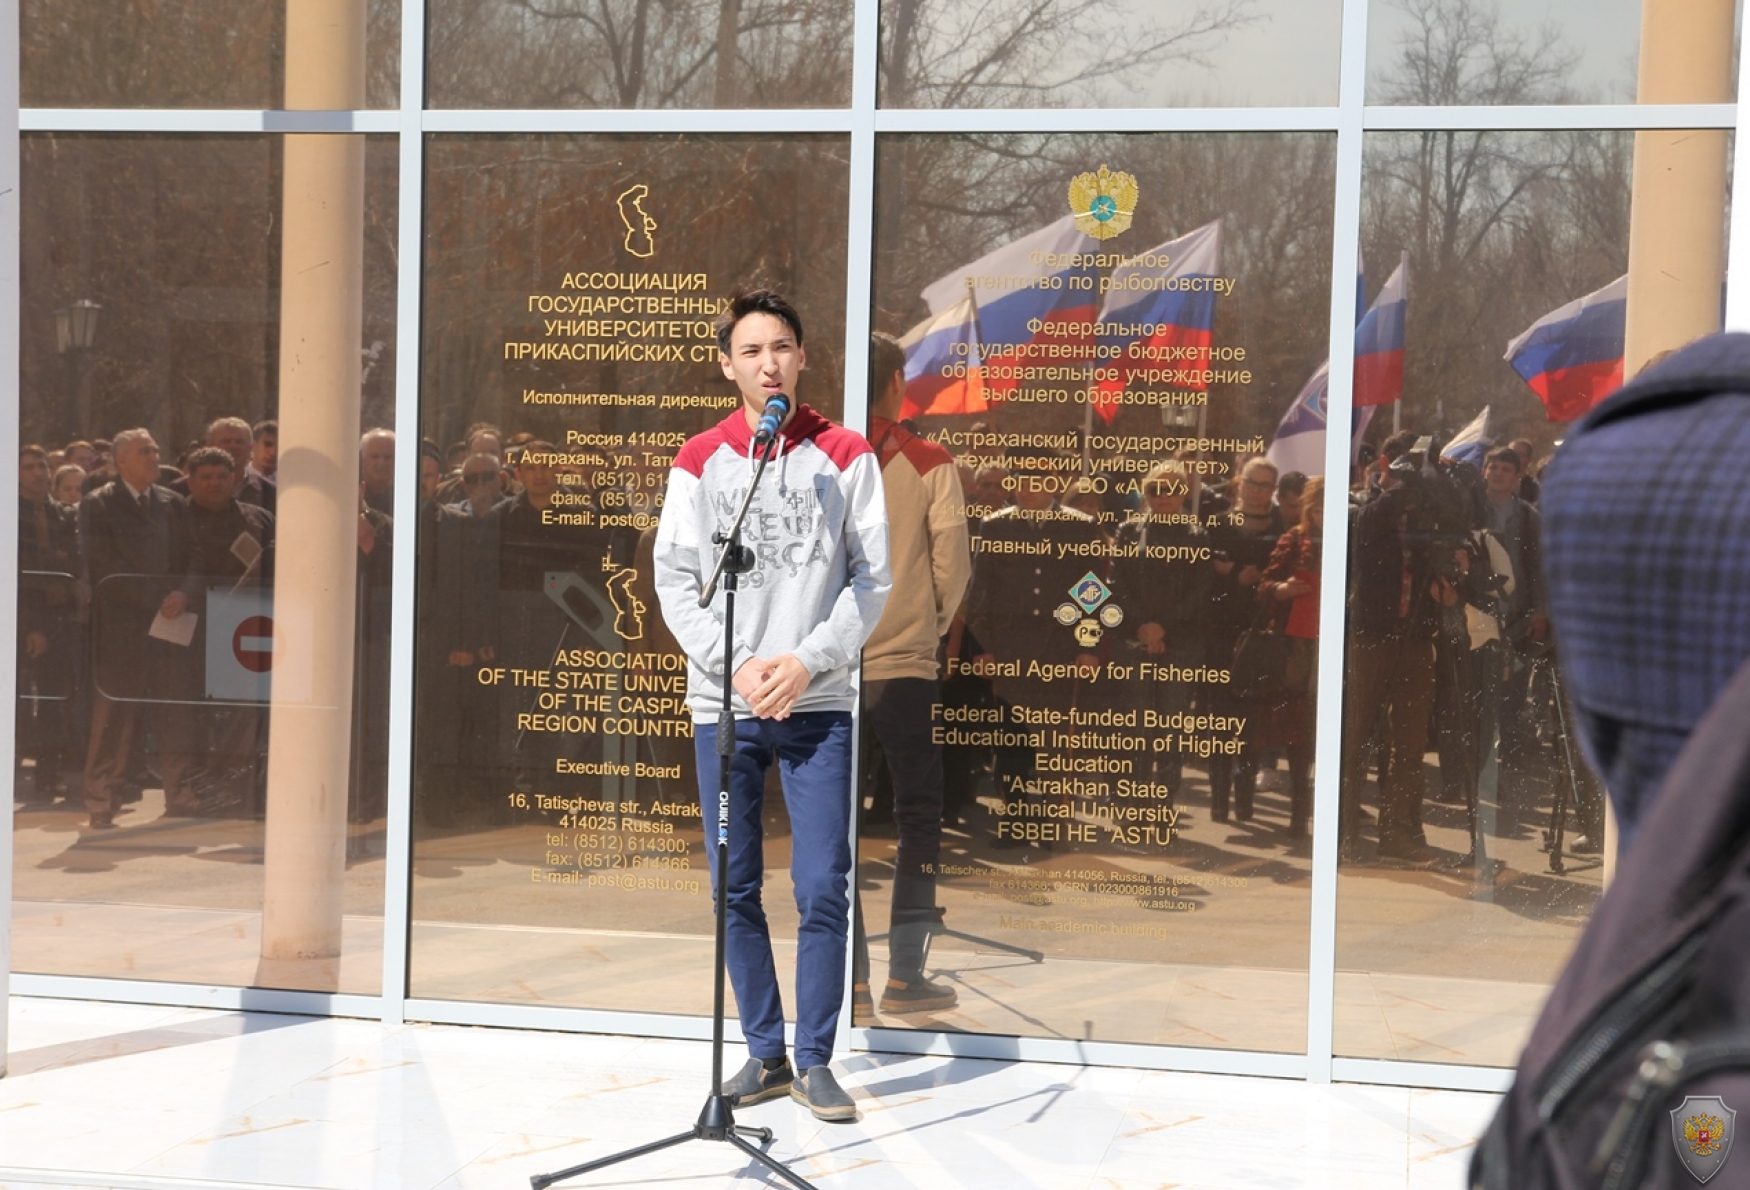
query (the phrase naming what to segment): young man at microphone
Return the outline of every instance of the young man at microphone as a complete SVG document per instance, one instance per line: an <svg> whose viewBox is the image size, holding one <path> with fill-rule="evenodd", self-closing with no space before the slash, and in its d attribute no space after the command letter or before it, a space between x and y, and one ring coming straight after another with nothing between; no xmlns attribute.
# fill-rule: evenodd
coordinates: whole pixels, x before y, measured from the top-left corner
<svg viewBox="0 0 1750 1190"><path fill-rule="evenodd" d="M855 1101L836 1084L829 1065L843 995L849 912L853 667L882 614L890 586L884 497L878 461L866 440L793 399L805 359L802 322L785 298L768 289L736 289L717 325L721 367L740 392L742 407L712 429L689 440L674 459L655 545L655 581L664 619L689 659L688 702L692 712L704 822L716 822L718 787L717 725L726 674L732 689L737 736L731 765L726 964L751 1058L722 1088L738 1107L789 1093L824 1121L855 1118ZM792 830L791 878L799 914L794 1067L785 1053L784 1015L761 893L763 866L762 804L766 773L777 761ZM757 560L736 591L734 655L724 657L724 597L720 588L707 609L697 603L718 552L712 533L727 528L754 472L754 450L773 439L773 453L743 526L742 540Z"/></svg>

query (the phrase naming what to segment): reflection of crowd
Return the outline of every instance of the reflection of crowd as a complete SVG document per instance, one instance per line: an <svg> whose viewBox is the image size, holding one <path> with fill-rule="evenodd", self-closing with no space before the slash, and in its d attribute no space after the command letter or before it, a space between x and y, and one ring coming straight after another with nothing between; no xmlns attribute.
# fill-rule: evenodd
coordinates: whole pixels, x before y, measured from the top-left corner
<svg viewBox="0 0 1750 1190"><path fill-rule="evenodd" d="M527 692L496 690L477 675L498 666L547 671L559 649L659 649L649 566L638 564L644 534L635 528L602 526L602 510L654 514L658 488L648 467L610 469L608 459L592 449L561 449L526 432L509 436L492 424L477 423L445 452L428 443L421 449L420 596L415 640L419 656L416 785L423 819L435 827L503 821L505 792L532 789L563 759L629 763L635 758L672 768L661 742L528 730L517 717L536 710ZM575 702L568 693L558 710L572 710Z"/></svg>
<svg viewBox="0 0 1750 1190"><path fill-rule="evenodd" d="M25 804L80 806L93 829L106 829L149 789L161 789L166 817L260 817L264 810L267 721L264 702L232 688L215 693L212 674L231 659L208 656L208 631L226 601L268 612L274 574L278 426L224 416L168 466L151 432L137 428L52 451L28 444L19 453L20 580L16 797ZM369 742L383 738L386 685L372 674L387 672L389 518L361 512L357 732L360 743L349 807L355 821L381 817L387 769ZM213 648L264 649L266 640L239 627L237 637Z"/></svg>
<svg viewBox="0 0 1750 1190"><path fill-rule="evenodd" d="M940 683L942 705L1057 723L1131 723L1139 736L1174 738L1127 756L1129 778L1166 792L1179 834L1197 826L1184 809L1188 780L1203 779L1210 818L1268 838L1256 816L1260 788L1278 791L1284 843L1298 847L1309 831L1323 485L1254 457L1234 460L1227 484L1207 484L1202 459L1084 461L1050 456L960 466L894 418L874 424L877 451L923 475L956 472L952 505L964 514L972 546L955 545L929 480L895 522L916 525L926 580L898 590L942 600L903 619L919 636L877 635L864 698L875 719L933 703L906 685ZM209 591L272 591L278 426L221 417L169 467L147 431L20 451L19 800L80 802L100 828L146 788L163 788L166 814L262 813L267 722L263 708L207 697L204 628ZM1429 861L1424 812L1430 800L1456 807L1469 830L1514 834L1555 795L1566 798L1580 850L1601 836L1600 803L1584 765L1568 771L1539 573L1540 530L1527 442L1492 451L1479 468L1427 460L1409 433L1392 436L1352 488L1341 844L1347 860ZM519 705L477 680L482 666L545 667L558 646L615 645L630 628L623 607L655 607L639 575L640 533L600 527L602 506L650 513L657 484L638 472L613 473L606 458L477 424L447 450L421 445L418 780L423 814L435 826L484 815L508 767L513 788L551 770L563 739L517 729ZM897 726L868 750L883 782L940 785L941 819L971 825L1023 861L1054 847L1048 833L1001 829L988 806L1035 807L1071 786L1036 769L1040 750L1020 743L919 747L924 723ZM361 439L359 642L353 818L382 814L395 435L375 429ZM1239 722L1236 746L1195 754L1176 743L1193 732L1142 724ZM935 915L932 881L907 884L903 953L918 955L915 926ZM906 829L907 872L934 866L939 830ZM549 574L571 572L590 590L564 607L546 591ZM1071 591L1091 574L1106 594L1078 607ZM172 628L184 613L203 624L185 646ZM607 571L640 592L613 605ZM896 795L895 817L918 813ZM1023 662L1058 676L1042 682Z"/></svg>
<svg viewBox="0 0 1750 1190"><path fill-rule="evenodd" d="M946 747L946 815L989 832L993 849L1020 849L1022 861L1054 849L1054 835L975 816L974 799L983 792L1009 816L1047 815L1043 800L1115 784L1111 775L1065 781L1064 773L1100 774L1098 728L1109 723L1146 741L1105 771L1128 776L1173 803L1176 834L1197 828L1185 808L1189 769L1202 772L1211 822L1237 824L1256 843L1270 837L1256 810L1259 789L1281 790L1282 841L1303 849L1311 824L1324 480L1280 471L1262 456L1235 458L1224 485L1205 484L1208 461L1188 456L1156 462L1042 457L962 469L976 561L966 601L947 639L947 702L1011 728L1031 720L1081 730L1058 773L1035 773L1041 751L1015 732L993 747ZM1456 807L1441 820L1473 832L1517 836L1555 789L1581 851L1601 836L1601 801L1583 765L1570 768L1540 583L1539 529L1527 442L1491 451L1481 469L1415 454L1415 435L1399 433L1357 480L1352 497L1341 841L1346 861L1430 862L1423 806L1430 798ZM1088 576L1104 586L1078 607L1079 590ZM1377 797L1366 794L1368 768L1378 770ZM1438 780L1424 768L1429 751L1439 755ZM1042 681L1031 663L1060 676Z"/></svg>
<svg viewBox="0 0 1750 1190"><path fill-rule="evenodd" d="M1511 837L1540 809L1538 790L1548 789L1577 833L1575 850L1596 850L1602 833L1602 800L1589 773L1565 744L1571 729L1553 659L1542 586L1541 537L1529 443L1521 441L1488 452L1482 466L1440 458L1431 441L1406 431L1389 437L1351 491L1351 535L1341 823L1341 852L1350 862L1367 857L1364 773L1370 754L1378 768L1375 843L1380 860L1426 862L1440 857L1429 849L1423 816L1428 798L1423 760L1431 746L1439 755L1438 799L1459 806L1474 849L1488 832Z"/></svg>

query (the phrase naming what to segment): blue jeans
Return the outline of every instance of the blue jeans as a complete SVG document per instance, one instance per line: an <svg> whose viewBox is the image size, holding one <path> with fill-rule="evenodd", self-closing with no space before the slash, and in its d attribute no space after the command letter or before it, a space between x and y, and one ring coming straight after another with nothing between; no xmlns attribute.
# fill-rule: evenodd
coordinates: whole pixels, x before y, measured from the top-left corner
<svg viewBox="0 0 1750 1190"><path fill-rule="evenodd" d="M786 720L738 719L731 766L726 939L728 972L751 1056L764 1060L785 1054L784 1013L776 976L767 920L761 899L764 866L762 812L765 779L773 758L777 758L791 827L791 881L800 918L797 955L795 1064L800 1071L829 1063L843 996L848 923L849 829L851 806L851 719L848 712L796 713ZM707 850L716 882L719 757L716 751L717 724L695 724L695 740Z"/></svg>

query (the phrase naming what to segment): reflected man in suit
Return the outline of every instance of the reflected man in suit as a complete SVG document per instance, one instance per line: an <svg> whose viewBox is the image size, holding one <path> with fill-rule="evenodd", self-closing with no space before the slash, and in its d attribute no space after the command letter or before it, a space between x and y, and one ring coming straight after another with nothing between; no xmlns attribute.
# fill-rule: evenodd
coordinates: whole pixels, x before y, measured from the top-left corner
<svg viewBox="0 0 1750 1190"><path fill-rule="evenodd" d="M113 446L116 478L86 498L80 505L79 530L84 578L91 592L94 698L85 773L85 800L93 830L113 827L121 783L146 732L156 729L156 768L163 782L167 815L191 815L198 807L195 796L183 783L192 762L194 717L183 703L190 696L190 649L148 635L156 616L173 622L188 613L190 598L190 519L186 500L158 484L160 450L147 429L129 429L117 434Z"/></svg>

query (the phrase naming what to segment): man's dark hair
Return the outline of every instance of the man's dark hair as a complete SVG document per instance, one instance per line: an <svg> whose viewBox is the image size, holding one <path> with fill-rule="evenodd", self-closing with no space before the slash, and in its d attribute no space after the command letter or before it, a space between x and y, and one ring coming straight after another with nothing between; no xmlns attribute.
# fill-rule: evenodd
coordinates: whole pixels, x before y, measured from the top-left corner
<svg viewBox="0 0 1750 1190"><path fill-rule="evenodd" d="M277 438L279 431L277 420L269 419L256 422L252 428L252 434L254 441L260 442L265 435L272 434Z"/></svg>
<svg viewBox="0 0 1750 1190"><path fill-rule="evenodd" d="M221 466L228 472L235 474L235 459L223 448L203 446L190 452L186 459L185 473L191 475L204 466Z"/></svg>
<svg viewBox="0 0 1750 1190"><path fill-rule="evenodd" d="M896 373L903 375L905 367L905 353L897 339L883 332L872 332L870 339L869 359L870 399L871 408L877 402Z"/></svg>
<svg viewBox="0 0 1750 1190"><path fill-rule="evenodd" d="M1404 430L1388 436L1381 444L1378 455L1391 463L1406 454L1413 448L1418 438L1414 431Z"/></svg>
<svg viewBox="0 0 1750 1190"><path fill-rule="evenodd" d="M47 459L47 453L41 445L27 444L21 446L19 452L20 461L26 458L38 458Z"/></svg>
<svg viewBox="0 0 1750 1190"><path fill-rule="evenodd" d="M799 348L803 343L803 328L799 315L787 300L779 293L769 288L737 286L728 296L728 308L716 318L716 336L720 352L728 356L733 328L750 314L765 313L783 320L791 331Z"/></svg>
<svg viewBox="0 0 1750 1190"><path fill-rule="evenodd" d="M436 443L428 438L422 438L420 442L420 458L429 458L438 463L440 470L445 462L443 456Z"/></svg>
<svg viewBox="0 0 1750 1190"><path fill-rule="evenodd" d="M528 455L533 454L550 454L555 453L555 447L550 443L543 440L532 439L517 448L516 459L514 466L520 467L529 462Z"/></svg>
<svg viewBox="0 0 1750 1190"><path fill-rule="evenodd" d="M1524 471L1523 459L1520 454L1510 447L1500 447L1488 452L1485 458L1485 466L1497 462L1503 462L1511 464L1521 475Z"/></svg>
<svg viewBox="0 0 1750 1190"><path fill-rule="evenodd" d="M1298 471L1289 471L1281 474L1277 482L1277 491L1292 496L1297 496L1302 494L1308 482L1308 476Z"/></svg>

